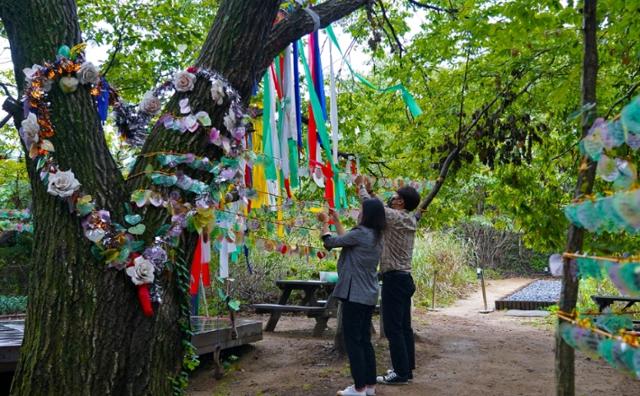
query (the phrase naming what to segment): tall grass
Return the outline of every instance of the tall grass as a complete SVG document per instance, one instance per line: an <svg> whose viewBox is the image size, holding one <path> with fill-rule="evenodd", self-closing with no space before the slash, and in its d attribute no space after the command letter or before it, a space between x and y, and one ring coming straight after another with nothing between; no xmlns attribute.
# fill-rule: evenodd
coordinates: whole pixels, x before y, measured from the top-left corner
<svg viewBox="0 0 640 396"><path fill-rule="evenodd" d="M416 285L416 292L413 299L418 306L431 306L434 274L436 278L436 295L435 299L437 305L448 305L464 295L470 284L475 281L476 277L473 267L473 251L471 246L461 238L450 232L430 232L416 238L413 259L413 274Z"/></svg>

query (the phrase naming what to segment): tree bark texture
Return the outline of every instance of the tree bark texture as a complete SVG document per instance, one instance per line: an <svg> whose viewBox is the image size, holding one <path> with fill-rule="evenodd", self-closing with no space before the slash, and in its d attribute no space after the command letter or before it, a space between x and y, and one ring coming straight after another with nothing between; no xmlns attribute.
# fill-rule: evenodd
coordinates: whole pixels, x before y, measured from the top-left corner
<svg viewBox="0 0 640 396"><path fill-rule="evenodd" d="M34 247L30 292L24 341L12 389L12 395L165 395L172 392L169 378L179 371L182 358L182 348L180 342L178 292L174 279L169 275L162 304L154 305L155 317L144 317L138 305L135 288L124 272L106 269L104 264L93 259L90 250L91 244L83 235L79 217L72 214L64 201L48 194L31 161L27 161L33 193ZM109 210L113 221L122 223L125 205L134 189L151 187L146 177L123 179L109 151L90 94L82 88L71 94L63 94L56 85L49 95L52 122L56 135L51 139L56 149L54 155L62 170L72 169L85 192L93 196L98 207ZM291 41L314 29L308 21L277 35L287 39L269 40L279 30L271 26L280 4L280 0L223 0L196 66L217 70L237 89L246 105L253 85L266 67L262 61L267 50L277 53ZM71 46L82 41L75 2L71 0L0 0L0 15L9 39L19 93L26 88L22 68L54 59L58 48L64 44ZM143 155L160 151L182 152L219 158L220 152L212 148L204 134L179 134L157 126L151 133L131 175L154 163L154 157ZM177 101L188 96L192 108L209 112L214 126L221 128L229 103L216 107L210 97L208 82L200 79L192 92L176 94L165 110L177 114ZM368 1L331 0L317 6L324 25L353 11ZM156 228L168 220L166 211L153 208L142 212L148 232L142 237L149 242ZM187 263L193 250L195 237L182 237L181 246L185 247ZM282 28L300 23L300 14L295 13L280 23ZM190 176L206 180L201 174L194 173ZM22 116L16 116L14 120L18 126Z"/></svg>
<svg viewBox="0 0 640 396"><path fill-rule="evenodd" d="M582 91L582 105L596 104L596 88L598 64L597 41L597 0L584 0L583 12L584 55L583 64ZM558 396L573 396L575 392L575 378L574 349L562 339L558 328L556 335L555 365L556 381L556 392ZM575 309L577 300L579 283L574 267L576 263L564 258L563 279L559 307L563 312L570 313ZM581 163L588 165L579 171L574 197L576 198L592 192L595 176L596 163L590 160L585 156ZM582 248L584 237L584 229L570 225L567 239L566 252L576 252ZM596 107L582 114L582 137L586 136L596 113ZM563 321L559 320L558 325Z"/></svg>

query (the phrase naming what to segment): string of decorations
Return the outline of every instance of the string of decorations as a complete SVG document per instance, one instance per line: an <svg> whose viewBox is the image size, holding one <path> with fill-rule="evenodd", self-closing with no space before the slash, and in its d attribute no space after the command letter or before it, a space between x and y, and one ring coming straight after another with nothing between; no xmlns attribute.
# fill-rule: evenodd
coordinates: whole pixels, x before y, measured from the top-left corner
<svg viewBox="0 0 640 396"><path fill-rule="evenodd" d="M229 84L215 72L193 67L177 72L171 80L148 92L138 106L132 106L121 101L92 63L84 60L84 44L70 48L61 46L55 61L25 69L27 86L25 90L25 112L20 133L43 183L47 185L48 193L66 201L74 213L80 217L85 236L94 243L92 253L113 268L120 270L124 269L138 290L139 300L145 316L153 315L152 301L160 302L161 287L157 279L163 272L168 258L166 249L175 247L179 236L191 218L200 218L190 222L196 224L213 219L213 209L220 203L214 199L215 193L232 185L243 186L244 159L240 158L245 146L244 138L247 119L237 94ZM79 89L88 89L95 100L97 111L102 120L106 120L106 106L112 102L119 131L131 144L141 144L148 133L147 124L151 117L157 115L162 107L161 97L171 90L181 94L189 94L198 78L207 78L211 86L211 99L219 106L228 106L222 132L211 125L209 116L202 111L192 111L187 97L180 100L180 115L165 114L161 119L165 127L181 133L200 131L214 137L210 143L220 146L230 162L219 168L213 186L205 191L190 178L158 174L150 177L153 183L162 186L175 186L196 194L193 203L186 202L178 191L171 191L165 199L172 215L171 222L160 228L148 247L140 237L147 231L141 215L134 213L129 205L125 205L127 213L122 224L113 221L107 210L97 208L93 198L81 192L81 183L76 178L72 170L61 170L53 154L55 150L50 140L56 133L50 119L48 94L56 82L64 93L69 94Z"/></svg>
<svg viewBox="0 0 640 396"><path fill-rule="evenodd" d="M633 323L629 316L622 317L615 315L604 315L592 320L591 318L579 317L562 312L557 312L558 317L564 322L560 324L560 333L565 342L575 349L579 350L593 359L602 358L613 367L629 374L640 380L640 340L637 335L627 329L633 328Z"/></svg>
<svg viewBox="0 0 640 396"><path fill-rule="evenodd" d="M606 182L612 183L614 192L609 192L607 196L583 196L564 208L565 215L572 224L598 234L603 232L636 234L640 229L640 190L634 188L637 184L637 169L629 159L616 158L610 151L625 144L633 150L640 148L640 97L636 97L624 108L619 116L610 121L598 117L579 145L581 152L589 159L597 162L596 175ZM600 315L583 315L558 312L558 316L562 321L559 330L562 337L567 344L593 358L602 357L612 366L640 379L640 342L631 317L607 309ZM623 295L640 296L640 261L637 256L621 257L610 257L592 256L567 252L562 257L576 261L574 276L603 280L606 274ZM587 169L586 158L581 165L581 169Z"/></svg>
<svg viewBox="0 0 640 396"><path fill-rule="evenodd" d="M624 295L636 297L640 297L640 260L636 260L638 257L622 258L602 257L581 255L566 253L562 256L575 260L577 265L577 275L581 278L592 278L600 281L604 279L606 274L611 280L617 289Z"/></svg>

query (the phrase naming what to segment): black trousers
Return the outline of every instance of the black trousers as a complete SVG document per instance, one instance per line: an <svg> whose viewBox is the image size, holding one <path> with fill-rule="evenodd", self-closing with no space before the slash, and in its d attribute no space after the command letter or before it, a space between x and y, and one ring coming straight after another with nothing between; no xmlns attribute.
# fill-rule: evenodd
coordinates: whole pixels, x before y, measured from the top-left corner
<svg viewBox="0 0 640 396"><path fill-rule="evenodd" d="M346 348L350 364L351 373L356 388L361 388L367 385L372 385L376 384L376 368L375 353L371 341L371 323L374 306L366 305L343 300L343 331Z"/></svg>
<svg viewBox="0 0 640 396"><path fill-rule="evenodd" d="M410 273L402 271L391 271L383 274L382 296L381 301L384 331L389 343L392 366L397 375L406 378L415 367L415 345L413 331L411 324L411 298L415 291L415 284Z"/></svg>

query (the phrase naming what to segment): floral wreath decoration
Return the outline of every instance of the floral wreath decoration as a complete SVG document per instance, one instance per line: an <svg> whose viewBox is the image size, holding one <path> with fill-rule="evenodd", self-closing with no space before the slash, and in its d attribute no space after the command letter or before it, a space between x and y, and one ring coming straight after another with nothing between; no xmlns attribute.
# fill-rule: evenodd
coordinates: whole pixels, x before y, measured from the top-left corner
<svg viewBox="0 0 640 396"><path fill-rule="evenodd" d="M91 250L95 257L107 263L110 268L123 269L137 288L139 301L145 316L153 316L152 302L161 303L162 288L159 279L170 259L166 248L176 248L179 237L186 228L202 233L215 221L214 210L225 205L225 193L235 190L237 196L246 203L254 193L244 185L244 171L247 164L255 160L246 148L245 136L249 119L241 104L239 95L221 75L210 70L194 67L175 73L172 79L147 92L138 106L123 102L92 63L85 60L83 52L86 44L79 44L72 48L61 46L55 61L24 69L27 86L24 95L24 117L19 132L49 194L66 200L72 211L81 218L84 236L93 243ZM81 183L76 178L72 170L62 170L54 157L55 148L49 139L56 134L50 119L48 94L56 80L63 93L71 93L79 89L88 89L93 97L96 109L102 121L106 121L108 104L112 106L115 123L122 138L132 145L141 146L148 135L148 123L161 112L163 105L162 99L170 91L190 93L198 77L206 79L211 83L211 98L218 107L230 103L224 119L224 131L213 127L208 113L204 111L193 112L186 97L180 100L180 115L164 114L158 120L166 129L182 133L207 133L211 144L221 148L224 156L218 161L188 153L156 153L157 159L163 168L176 168L183 164L192 169L213 174L212 182L208 184L189 177L179 170L174 173L151 170L145 172L155 186L173 188L168 194L150 190L139 190L132 193L131 200L138 209L146 205L165 208L171 213L171 222L159 228L149 246L139 239L146 229L142 216L133 212L130 204L125 204L124 225L112 220L109 211L97 208L92 197L81 192ZM196 196L190 202L185 198L188 192Z"/></svg>

